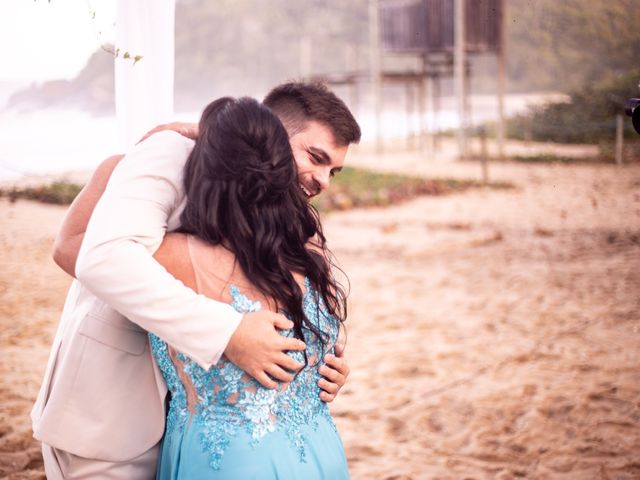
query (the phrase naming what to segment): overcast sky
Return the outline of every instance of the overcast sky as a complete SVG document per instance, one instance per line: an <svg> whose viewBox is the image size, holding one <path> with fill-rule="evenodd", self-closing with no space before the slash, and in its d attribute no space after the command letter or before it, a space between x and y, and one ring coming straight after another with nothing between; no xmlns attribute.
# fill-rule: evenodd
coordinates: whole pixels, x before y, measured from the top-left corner
<svg viewBox="0 0 640 480"><path fill-rule="evenodd" d="M113 42L115 32L116 0L41 0L1 0L0 5L0 80L35 82L59 78L71 78L77 74L84 65L89 55L99 47L100 43ZM91 15L95 11L95 20Z"/></svg>

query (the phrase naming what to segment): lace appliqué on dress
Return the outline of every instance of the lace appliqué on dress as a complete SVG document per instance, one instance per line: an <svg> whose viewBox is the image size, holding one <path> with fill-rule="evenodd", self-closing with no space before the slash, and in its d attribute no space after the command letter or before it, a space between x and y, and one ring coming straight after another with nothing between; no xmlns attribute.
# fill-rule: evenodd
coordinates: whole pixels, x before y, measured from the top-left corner
<svg viewBox="0 0 640 480"><path fill-rule="evenodd" d="M280 385L275 389L269 391L224 357L209 370L205 370L187 357L178 353L171 359L171 349L161 340L150 333L152 349L172 396L167 422L167 433L186 427L190 419L200 427L200 441L213 469L219 469L225 452L234 436L243 431L249 435L251 446L257 446L266 435L278 431L283 432L298 453L301 462L305 462L305 439L303 427L317 428L320 416L324 417L335 427L326 404L319 399L320 389L317 384L321 377L317 370L325 353L322 342L309 329L303 329L307 351L308 365L287 385ZM326 344L331 351L336 340L339 326L338 321L328 312L306 278L303 310L309 321L328 336ZM253 301L241 293L237 286L231 286L232 305L240 314L262 309L260 302ZM289 352L291 357L303 364L304 360L303 352ZM291 330L280 334L288 337L293 336ZM191 398L197 398L196 405L192 405ZM184 385L185 373L188 378L188 385Z"/></svg>

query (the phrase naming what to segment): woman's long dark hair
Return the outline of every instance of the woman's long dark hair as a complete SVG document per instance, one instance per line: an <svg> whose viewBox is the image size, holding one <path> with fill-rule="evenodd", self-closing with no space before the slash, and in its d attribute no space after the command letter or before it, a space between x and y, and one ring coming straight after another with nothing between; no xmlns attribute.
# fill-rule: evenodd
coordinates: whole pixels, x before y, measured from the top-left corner
<svg viewBox="0 0 640 480"><path fill-rule="evenodd" d="M225 97L208 104L199 123L200 134L185 166L184 181L187 203L181 217L182 231L193 234L214 245L222 245L234 253L238 263L248 280L289 315L294 323L294 336L303 340L303 326L311 330L324 344L327 339L304 315L302 290L291 273L296 272L308 277L329 312L341 322L346 319L346 294L333 275L331 257L327 249L317 211L309 204L298 183L297 171L287 133L277 116L267 107L250 98L236 99Z"/></svg>

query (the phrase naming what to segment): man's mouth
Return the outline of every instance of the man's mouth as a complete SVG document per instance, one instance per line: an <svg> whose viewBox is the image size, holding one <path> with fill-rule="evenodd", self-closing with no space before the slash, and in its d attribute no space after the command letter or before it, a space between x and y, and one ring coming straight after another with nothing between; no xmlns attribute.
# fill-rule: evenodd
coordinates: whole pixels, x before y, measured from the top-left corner
<svg viewBox="0 0 640 480"><path fill-rule="evenodd" d="M300 187L303 192L307 197L308 198L310 198L316 194L312 194L304 185L300 184Z"/></svg>

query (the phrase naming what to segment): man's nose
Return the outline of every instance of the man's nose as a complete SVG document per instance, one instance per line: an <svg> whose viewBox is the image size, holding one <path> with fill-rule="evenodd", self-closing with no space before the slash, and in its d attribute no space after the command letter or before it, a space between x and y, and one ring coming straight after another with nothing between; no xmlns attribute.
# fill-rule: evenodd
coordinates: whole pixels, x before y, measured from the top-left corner
<svg viewBox="0 0 640 480"><path fill-rule="evenodd" d="M321 191L325 190L329 187L330 183L330 173L329 173L321 172L323 173L318 173L315 177L315 179Z"/></svg>

